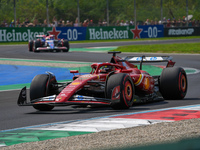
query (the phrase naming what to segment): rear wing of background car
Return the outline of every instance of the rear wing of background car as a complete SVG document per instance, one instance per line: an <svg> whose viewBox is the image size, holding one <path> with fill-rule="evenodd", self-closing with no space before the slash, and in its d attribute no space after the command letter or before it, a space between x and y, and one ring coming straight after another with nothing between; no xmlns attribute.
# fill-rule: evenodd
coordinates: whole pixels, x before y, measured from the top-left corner
<svg viewBox="0 0 200 150"><path fill-rule="evenodd" d="M121 60L118 60L121 62L126 61L132 63L140 63L140 70L142 70L142 65L143 61L145 63L152 63L156 62L154 63L161 62L167 62L166 68L167 67L173 67L175 63L175 62L172 61L173 57L169 56L155 56L151 57L147 56L148 57L144 56L139 57L137 56L128 56L126 57Z"/></svg>
<svg viewBox="0 0 200 150"><path fill-rule="evenodd" d="M46 37L46 35L37 35L34 37L41 38Z"/></svg>

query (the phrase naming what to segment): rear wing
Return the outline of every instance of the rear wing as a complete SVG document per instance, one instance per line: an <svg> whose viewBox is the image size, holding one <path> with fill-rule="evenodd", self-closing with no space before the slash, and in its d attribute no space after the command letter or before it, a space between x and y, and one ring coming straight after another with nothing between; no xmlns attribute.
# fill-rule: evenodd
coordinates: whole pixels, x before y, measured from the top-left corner
<svg viewBox="0 0 200 150"><path fill-rule="evenodd" d="M131 63L138 62L142 62L140 61L145 62L169 62L167 61L174 59L170 56L160 56L156 57L158 56L154 57L149 57L143 56L139 57L133 56L128 56L124 58L125 60Z"/></svg>
<svg viewBox="0 0 200 150"><path fill-rule="evenodd" d="M175 62L172 61L173 57L169 56L152 56L154 57L144 56L139 57L137 56L128 56L122 59L123 60L118 60L118 62L122 62L126 61L130 63L140 63L140 70L142 69L142 65L143 61L145 63L154 63L163 62L167 62L166 68L167 67L173 67L175 63Z"/></svg>
<svg viewBox="0 0 200 150"><path fill-rule="evenodd" d="M47 36L43 35L37 35L34 37L39 38L45 38Z"/></svg>

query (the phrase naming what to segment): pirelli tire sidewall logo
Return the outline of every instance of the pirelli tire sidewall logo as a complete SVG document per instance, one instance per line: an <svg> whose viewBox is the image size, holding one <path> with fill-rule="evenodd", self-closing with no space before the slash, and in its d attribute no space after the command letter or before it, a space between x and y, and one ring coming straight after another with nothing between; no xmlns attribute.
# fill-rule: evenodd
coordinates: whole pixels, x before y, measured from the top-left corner
<svg viewBox="0 0 200 150"><path fill-rule="evenodd" d="M163 36L167 37L180 36L196 36L200 35L200 29L195 27L190 27L186 28L165 28L165 33L164 31L165 35Z"/></svg>

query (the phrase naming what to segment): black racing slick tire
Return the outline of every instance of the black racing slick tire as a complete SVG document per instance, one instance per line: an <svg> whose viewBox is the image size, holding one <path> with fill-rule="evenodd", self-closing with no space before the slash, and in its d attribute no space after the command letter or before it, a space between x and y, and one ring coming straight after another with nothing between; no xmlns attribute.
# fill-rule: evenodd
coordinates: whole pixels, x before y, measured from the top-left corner
<svg viewBox="0 0 200 150"><path fill-rule="evenodd" d="M41 47L41 44L40 40L36 40L34 43L34 52L41 52L35 49L39 48L37 47Z"/></svg>
<svg viewBox="0 0 200 150"><path fill-rule="evenodd" d="M63 52L68 52L70 47L69 44L70 43L66 40L63 41L63 46L67 48L67 50L63 50Z"/></svg>
<svg viewBox="0 0 200 150"><path fill-rule="evenodd" d="M28 46L30 52L34 51L33 50L33 42L34 41L30 40Z"/></svg>
<svg viewBox="0 0 200 150"><path fill-rule="evenodd" d="M107 98L111 99L111 107L114 109L127 109L133 105L134 99L135 90L133 82L130 76L124 73L119 73L121 74L114 74L109 77L106 84L106 90L105 88L106 96Z"/></svg>
<svg viewBox="0 0 200 150"><path fill-rule="evenodd" d="M187 81L187 76L184 69L180 67L167 67L169 68L164 68L161 74L160 79L160 83L159 88L160 86L160 91L164 99L168 100L172 99L173 100L177 100L182 99L186 96L188 84Z"/></svg>
<svg viewBox="0 0 200 150"><path fill-rule="evenodd" d="M36 99L52 95L54 94L54 91L52 89L52 83L53 83L57 82L55 78L55 76L53 76L50 80L49 77L51 77L47 74L42 74L35 76L32 81L31 83L30 90L30 100L32 101ZM41 111L49 111L53 109L55 107L50 105L44 104L37 104L32 106L34 107L34 108Z"/></svg>

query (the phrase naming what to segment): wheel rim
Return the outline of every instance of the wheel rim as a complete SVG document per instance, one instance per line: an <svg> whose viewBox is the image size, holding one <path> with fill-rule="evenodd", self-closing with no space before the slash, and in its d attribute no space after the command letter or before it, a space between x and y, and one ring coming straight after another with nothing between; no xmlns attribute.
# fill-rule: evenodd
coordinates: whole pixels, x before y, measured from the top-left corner
<svg viewBox="0 0 200 150"><path fill-rule="evenodd" d="M179 86L181 87L179 87L182 92L185 92L186 90L187 85L186 78L184 74L182 74L180 78L180 81Z"/></svg>
<svg viewBox="0 0 200 150"><path fill-rule="evenodd" d="M126 81L125 86L125 90L124 88L125 92L125 97L127 101L131 101L132 97L133 91L131 84L129 81Z"/></svg>

